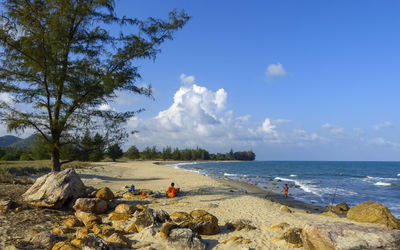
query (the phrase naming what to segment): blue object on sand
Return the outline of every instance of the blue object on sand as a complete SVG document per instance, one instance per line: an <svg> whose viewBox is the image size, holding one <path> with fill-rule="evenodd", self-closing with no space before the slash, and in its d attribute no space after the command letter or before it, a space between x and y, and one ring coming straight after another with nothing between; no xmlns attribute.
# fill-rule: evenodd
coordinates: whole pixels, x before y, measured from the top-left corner
<svg viewBox="0 0 400 250"><path fill-rule="evenodd" d="M128 190L132 192L135 191L135 186L133 185L131 185L130 189Z"/></svg>

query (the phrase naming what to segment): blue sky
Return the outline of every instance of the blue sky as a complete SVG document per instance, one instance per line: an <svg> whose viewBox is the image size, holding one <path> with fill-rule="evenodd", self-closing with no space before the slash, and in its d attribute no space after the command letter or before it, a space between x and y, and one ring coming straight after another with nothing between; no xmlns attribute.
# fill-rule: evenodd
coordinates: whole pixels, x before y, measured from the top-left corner
<svg viewBox="0 0 400 250"><path fill-rule="evenodd" d="M145 107L146 111L128 123L128 127L141 131L125 145L136 145L142 148L147 145L190 147L198 146L217 152L252 149L256 154L258 160L400 160L400 98L399 71L400 37L398 28L400 24L400 2L396 1L181 1L147 0L143 1L119 0L116 4L116 12L121 15L143 18L150 16L164 18L170 10L183 8L192 18L184 28L176 33L174 40L165 42L161 47L162 51L155 61L138 61L143 84L151 84L155 91L155 101L121 93L115 102L104 107L125 110Z"/></svg>

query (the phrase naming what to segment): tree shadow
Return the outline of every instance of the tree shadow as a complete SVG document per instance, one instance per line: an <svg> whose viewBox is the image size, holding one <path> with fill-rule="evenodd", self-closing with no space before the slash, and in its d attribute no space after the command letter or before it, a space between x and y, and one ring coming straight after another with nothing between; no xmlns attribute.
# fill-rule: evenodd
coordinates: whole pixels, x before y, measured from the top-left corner
<svg viewBox="0 0 400 250"><path fill-rule="evenodd" d="M106 181L143 181L162 180L166 178L123 178L106 176L91 174L79 174L80 178L83 179L93 179L95 178Z"/></svg>

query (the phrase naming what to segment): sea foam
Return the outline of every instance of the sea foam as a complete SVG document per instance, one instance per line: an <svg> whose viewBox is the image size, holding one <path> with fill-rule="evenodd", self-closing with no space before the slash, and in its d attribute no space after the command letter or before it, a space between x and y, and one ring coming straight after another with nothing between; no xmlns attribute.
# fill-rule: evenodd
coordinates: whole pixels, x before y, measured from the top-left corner
<svg viewBox="0 0 400 250"><path fill-rule="evenodd" d="M380 186L390 186L391 184L392 183L382 182L380 181L376 183L373 185Z"/></svg>

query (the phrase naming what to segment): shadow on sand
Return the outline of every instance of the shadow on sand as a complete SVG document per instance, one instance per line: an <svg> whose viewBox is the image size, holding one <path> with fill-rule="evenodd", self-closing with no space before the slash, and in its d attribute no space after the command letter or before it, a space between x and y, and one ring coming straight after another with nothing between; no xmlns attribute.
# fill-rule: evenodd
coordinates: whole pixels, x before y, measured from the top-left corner
<svg viewBox="0 0 400 250"><path fill-rule="evenodd" d="M131 181L133 182L144 181L161 180L165 178L126 178L114 177L106 176L91 174L79 174L80 178L83 179L98 179L106 181Z"/></svg>

